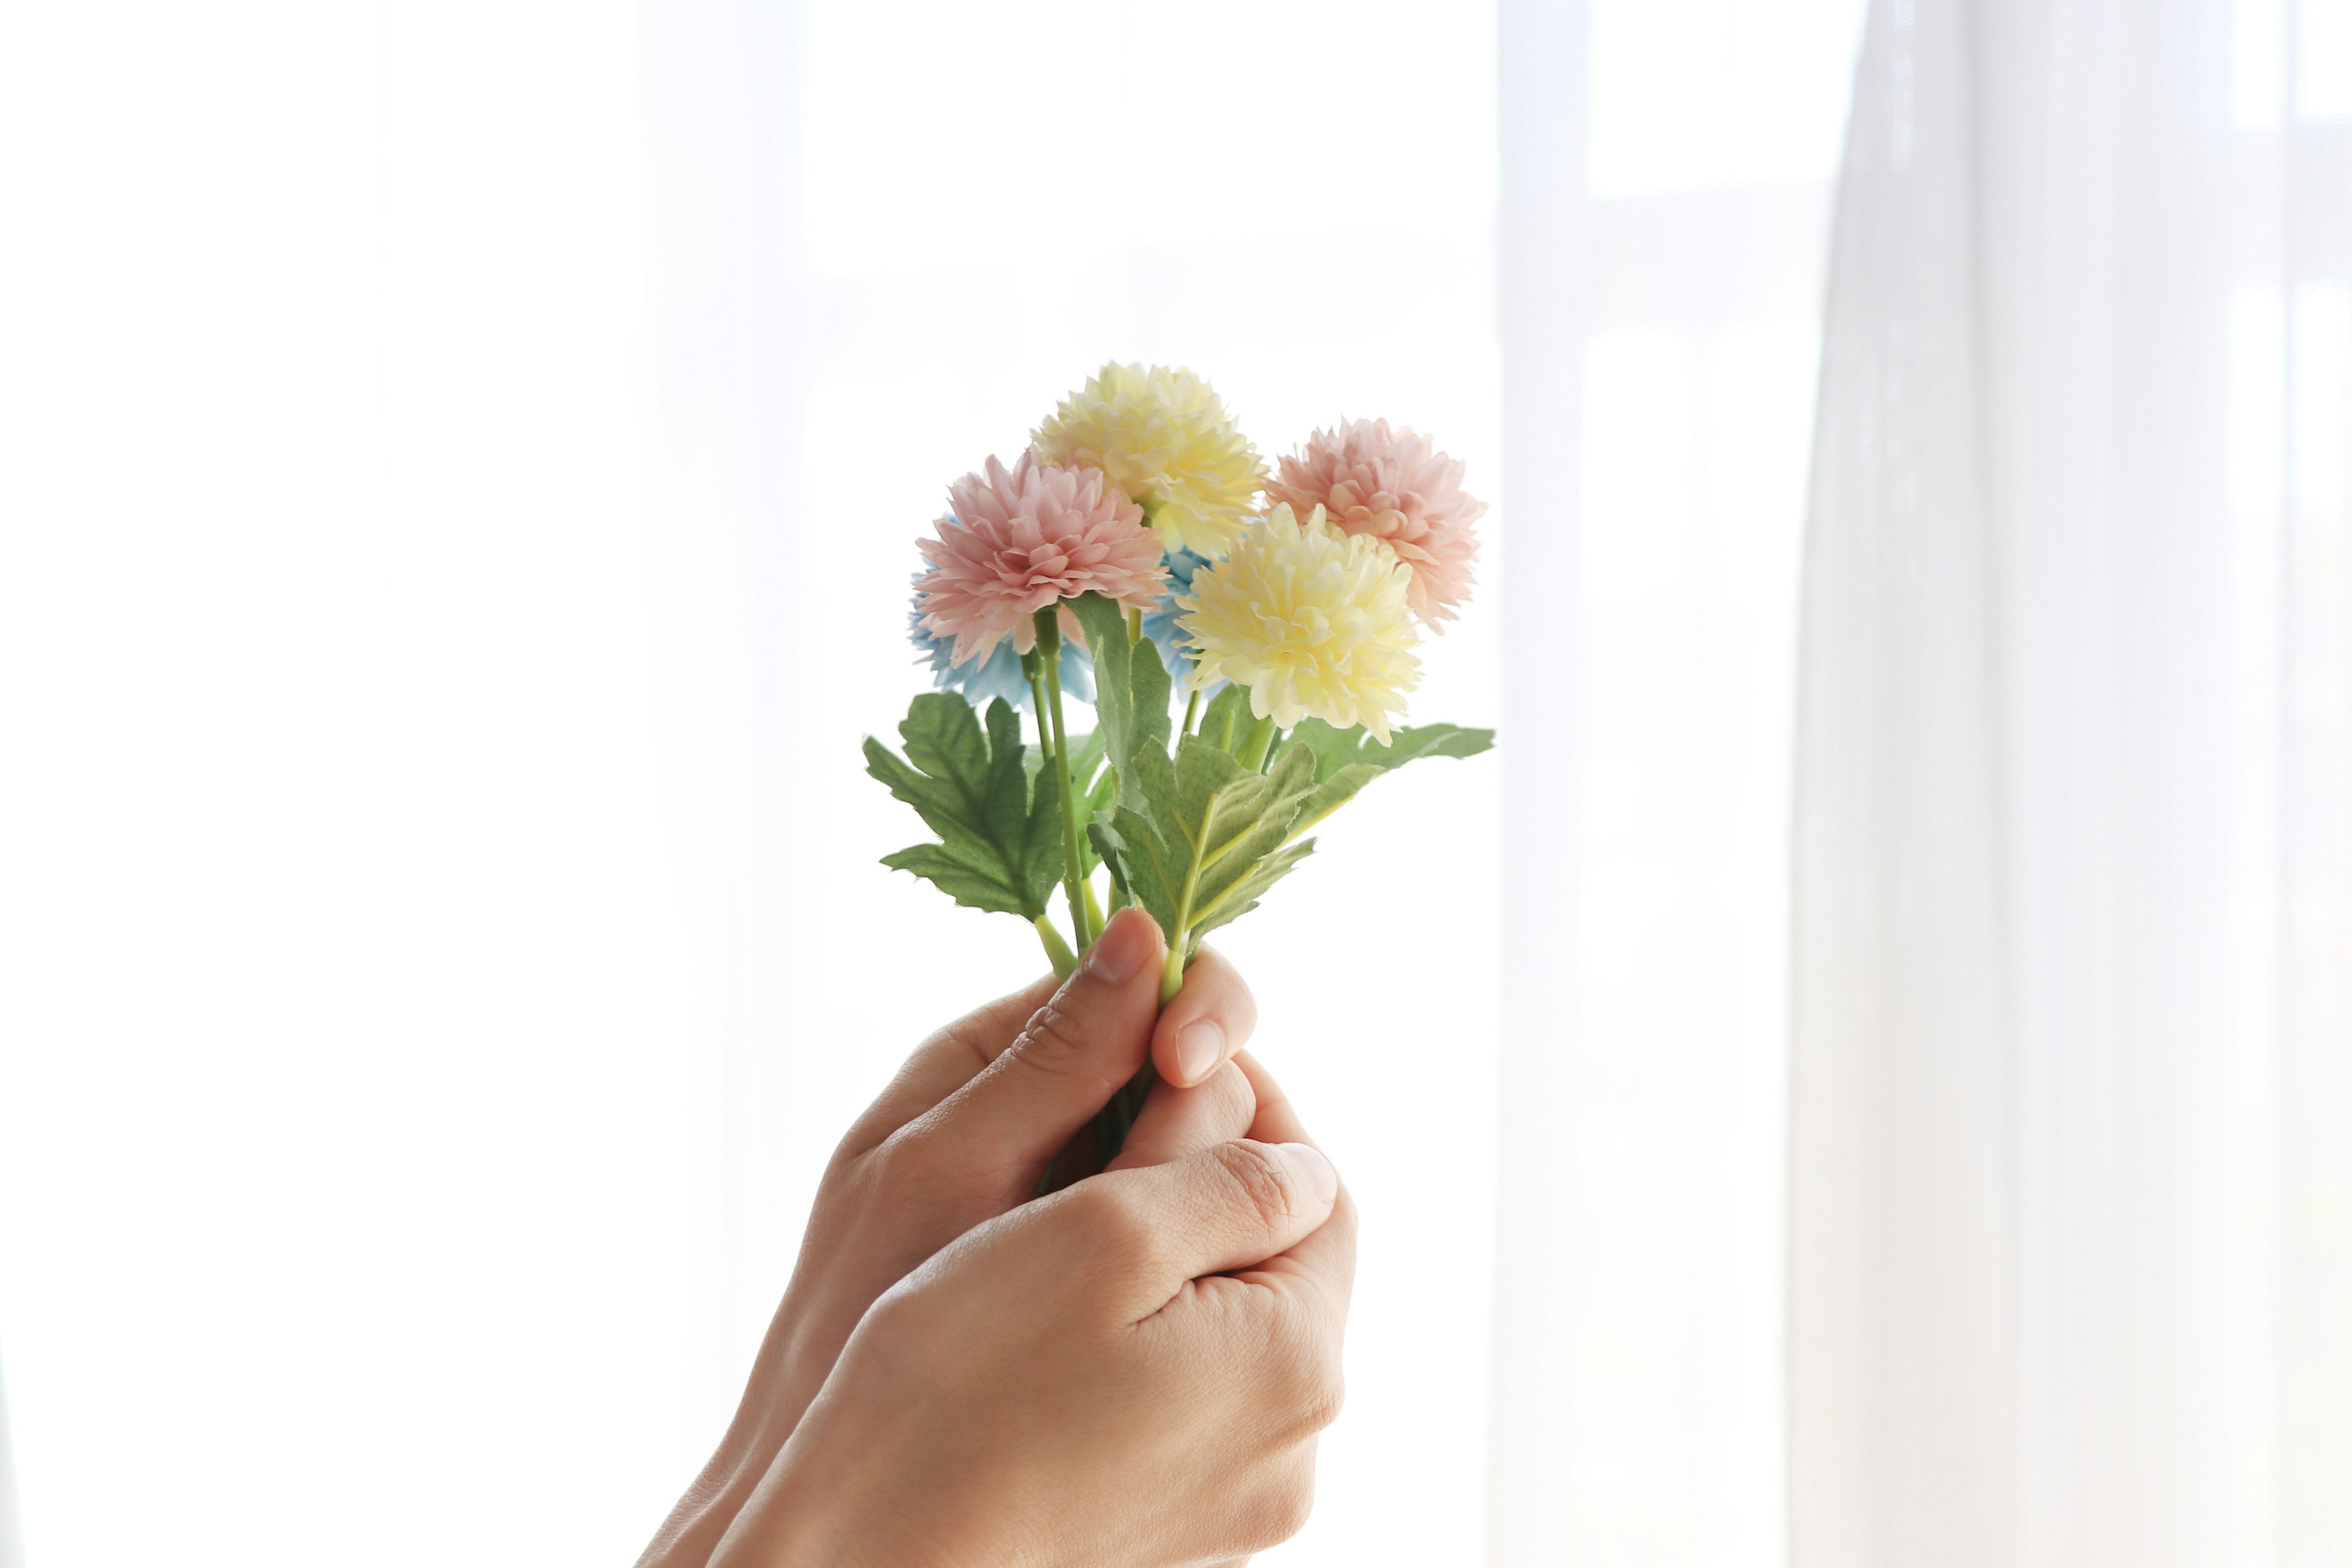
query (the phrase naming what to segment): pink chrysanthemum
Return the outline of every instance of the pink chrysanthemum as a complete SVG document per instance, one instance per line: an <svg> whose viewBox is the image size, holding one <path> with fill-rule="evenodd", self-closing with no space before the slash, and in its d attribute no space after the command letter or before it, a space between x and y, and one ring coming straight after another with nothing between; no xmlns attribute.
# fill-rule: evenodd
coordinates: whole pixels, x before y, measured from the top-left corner
<svg viewBox="0 0 2352 1568"><path fill-rule="evenodd" d="M1034 614L1061 600L1097 591L1135 608L1150 608L1162 589L1161 548L1158 536L1143 526L1143 509L1109 487L1100 469L1043 465L1026 451L1011 471L992 456L982 473L968 474L950 486L951 514L937 521L938 539L919 541L919 549L932 569L921 581L922 624L932 635L954 639L952 661L959 666L989 654L1009 635L1016 652L1027 653L1035 643Z"/></svg>
<svg viewBox="0 0 2352 1568"><path fill-rule="evenodd" d="M1281 459L1278 475L1265 483L1266 506L1287 502L1300 517L1321 505L1329 522L1349 534L1370 534L1386 541L1412 573L1407 599L1416 616L1436 631L1470 595L1478 545L1473 526L1486 506L1459 489L1464 464L1435 450L1432 440L1382 421L1358 420L1329 432L1317 430L1299 454Z"/></svg>

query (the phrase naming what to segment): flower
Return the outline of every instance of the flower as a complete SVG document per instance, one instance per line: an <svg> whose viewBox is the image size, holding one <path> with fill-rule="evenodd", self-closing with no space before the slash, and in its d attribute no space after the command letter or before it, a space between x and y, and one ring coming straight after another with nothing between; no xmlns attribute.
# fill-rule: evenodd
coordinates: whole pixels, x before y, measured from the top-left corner
<svg viewBox="0 0 2352 1568"><path fill-rule="evenodd" d="M1009 636L1017 654L1034 647L1034 613L1063 600L1097 591L1136 608L1148 608L1160 590L1160 543L1142 525L1141 509L1110 489L1100 470L1044 464L1026 451L1011 471L992 456L982 473L968 474L949 488L952 511L936 522L937 538L918 543L933 570L922 580L923 626L936 637L953 639L952 662L960 665L989 653Z"/></svg>
<svg viewBox="0 0 2352 1568"><path fill-rule="evenodd" d="M1034 706L1020 655L1007 643L1001 642L988 656L958 666L951 658L951 644L924 629L920 591L924 577L917 576L918 597L909 613L911 637L919 656L929 663L936 689L961 690L973 708L983 710L991 700L1001 698L1023 712ZM1090 703L1094 699L1092 659L1084 647L1071 637L1061 643L1060 677L1065 692Z"/></svg>
<svg viewBox="0 0 2352 1568"><path fill-rule="evenodd" d="M1187 369L1109 363L1071 396L1032 436L1042 460L1102 469L1121 492L1140 504L1168 547L1213 558L1227 552L1253 515L1265 474L1262 458L1236 428L1213 388Z"/></svg>
<svg viewBox="0 0 2352 1568"><path fill-rule="evenodd" d="M1286 503L1244 533L1226 560L1203 566L1192 576L1190 594L1178 596L1182 627L1199 659L1192 679L1196 688L1219 676L1249 686L1253 713L1289 728L1310 715L1344 729L1360 723L1383 743L1390 738L1389 713L1404 710L1403 697L1420 679L1413 622L1406 602L1411 577L1386 544L1371 535L1341 533L1318 509L1302 525Z"/></svg>
<svg viewBox="0 0 2352 1568"><path fill-rule="evenodd" d="M1177 595L1189 590L1197 570L1206 563L1204 558L1181 549L1171 550L1162 562L1169 586L1141 620L1143 634L1155 644L1172 680L1181 682L1190 675L1193 660L1181 626ZM1202 689L1210 695L1226 683L1222 679Z"/></svg>
<svg viewBox="0 0 2352 1568"><path fill-rule="evenodd" d="M1331 523L1349 534L1370 534L1386 541L1412 573L1409 600L1416 616L1437 631L1470 595L1478 544L1472 525L1485 513L1486 505L1459 489L1465 465L1434 449L1433 441L1405 427L1392 431L1385 420L1358 420L1328 432L1318 429L1298 455L1282 458L1278 474L1265 484L1268 503L1287 502L1299 514L1321 505Z"/></svg>

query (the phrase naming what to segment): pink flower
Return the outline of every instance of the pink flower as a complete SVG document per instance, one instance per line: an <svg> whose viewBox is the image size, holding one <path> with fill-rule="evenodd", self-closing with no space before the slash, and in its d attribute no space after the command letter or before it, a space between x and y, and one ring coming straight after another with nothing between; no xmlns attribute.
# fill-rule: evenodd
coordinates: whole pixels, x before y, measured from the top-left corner
<svg viewBox="0 0 2352 1568"><path fill-rule="evenodd" d="M1012 471L992 456L982 473L969 474L950 486L951 514L937 521L938 539L919 541L919 549L933 569L920 580L922 626L935 637L954 638L952 662L959 666L989 654L1009 635L1017 653L1034 647L1034 614L1059 601L1097 591L1133 607L1150 609L1161 591L1160 542L1143 523L1142 508L1110 488L1100 469L1043 465L1025 451Z"/></svg>
<svg viewBox="0 0 2352 1568"><path fill-rule="evenodd" d="M1465 465L1434 449L1433 441L1404 427L1392 431L1385 419L1348 423L1333 432L1317 430L1299 454L1281 459L1278 475L1265 485L1266 507L1287 502L1300 517L1320 505L1330 522L1349 534L1371 534L1387 542L1412 573L1407 599L1415 614L1435 631L1469 595L1478 546L1473 526L1486 506L1459 489Z"/></svg>

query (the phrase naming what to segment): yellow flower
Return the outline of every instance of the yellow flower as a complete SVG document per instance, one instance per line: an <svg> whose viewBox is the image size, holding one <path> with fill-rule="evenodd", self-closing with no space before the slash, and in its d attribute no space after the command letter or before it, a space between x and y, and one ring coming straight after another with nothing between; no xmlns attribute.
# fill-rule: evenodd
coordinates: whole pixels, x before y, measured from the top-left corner
<svg viewBox="0 0 2352 1568"><path fill-rule="evenodd" d="M1387 544L1373 535L1346 535L1328 524L1319 505L1302 525L1286 503L1244 533L1226 560L1202 566L1193 574L1190 594L1177 596L1182 631L1199 658L1191 682L1202 688L1222 678L1249 687L1253 713L1290 728L1310 715L1342 729L1360 723L1378 741L1389 740L1391 712L1401 713L1419 678L1414 624L1407 603L1411 576Z"/></svg>
<svg viewBox="0 0 2352 1568"><path fill-rule="evenodd" d="M1232 546L1251 516L1266 471L1257 451L1237 430L1213 388L1188 369L1110 363L1062 404L1031 437L1042 463L1100 468L1118 489L1141 506L1167 545L1206 556L1222 555Z"/></svg>

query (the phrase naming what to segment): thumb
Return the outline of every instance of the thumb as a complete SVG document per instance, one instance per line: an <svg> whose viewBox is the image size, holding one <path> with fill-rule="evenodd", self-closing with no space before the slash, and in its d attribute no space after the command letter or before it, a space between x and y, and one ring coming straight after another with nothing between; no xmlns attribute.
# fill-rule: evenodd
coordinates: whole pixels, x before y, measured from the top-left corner
<svg viewBox="0 0 2352 1568"><path fill-rule="evenodd" d="M1338 1174L1327 1157L1310 1145L1236 1140L1218 1144L1173 1163L1105 1173L1076 1184L1065 1196L1081 1202L1088 1188L1097 1190L1090 1205L1112 1216L1130 1247L1111 1253L1135 1261L1115 1287L1137 1319L1159 1310L1190 1280L1253 1266L1285 1253L1318 1230L1333 1214L1340 1188Z"/></svg>
<svg viewBox="0 0 2352 1568"><path fill-rule="evenodd" d="M1066 1142L1135 1074L1146 1058L1158 1011L1158 972L1163 946L1157 926L1145 910L1131 907L1115 913L1079 968L1031 1018L1018 1037L981 1072L920 1120L923 1134L957 1158L984 1168L1012 1163L1028 1168L1031 1181Z"/></svg>

